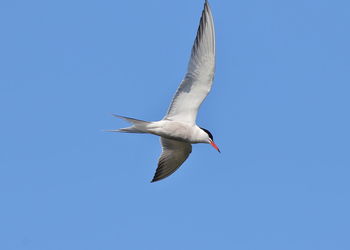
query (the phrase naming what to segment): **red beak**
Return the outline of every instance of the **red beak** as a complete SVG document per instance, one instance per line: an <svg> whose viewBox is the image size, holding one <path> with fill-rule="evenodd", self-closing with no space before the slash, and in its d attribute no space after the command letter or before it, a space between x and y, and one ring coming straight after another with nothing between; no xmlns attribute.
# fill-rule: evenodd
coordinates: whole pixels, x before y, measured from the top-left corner
<svg viewBox="0 0 350 250"><path fill-rule="evenodd" d="M212 141L210 141L210 144L220 153L221 153L217 145Z"/></svg>

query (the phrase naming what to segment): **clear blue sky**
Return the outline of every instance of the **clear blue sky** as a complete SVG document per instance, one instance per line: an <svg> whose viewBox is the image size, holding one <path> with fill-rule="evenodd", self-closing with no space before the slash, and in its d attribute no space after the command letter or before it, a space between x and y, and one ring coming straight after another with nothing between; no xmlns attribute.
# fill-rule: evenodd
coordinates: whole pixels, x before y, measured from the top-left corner
<svg viewBox="0 0 350 250"><path fill-rule="evenodd" d="M350 117L350 68L349 1L316 0L274 1L211 1L217 36L217 69L213 89L199 112L198 123L211 131L222 152L218 154L210 145L195 145L192 154L178 172L163 181L151 184L160 151L159 139L155 136L105 133L102 129L114 129L128 125L111 116L111 112L146 120L161 119L185 71L204 0L92 1L14 1L0 2L0 110L1 114L0 133L0 249L61 250L163 249L318 250L350 250L350 181Z"/></svg>

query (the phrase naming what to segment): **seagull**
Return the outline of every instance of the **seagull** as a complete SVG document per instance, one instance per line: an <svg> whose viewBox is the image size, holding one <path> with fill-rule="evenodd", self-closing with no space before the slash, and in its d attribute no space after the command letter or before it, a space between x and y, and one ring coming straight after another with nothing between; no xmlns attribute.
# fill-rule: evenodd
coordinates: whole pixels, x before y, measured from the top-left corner
<svg viewBox="0 0 350 250"><path fill-rule="evenodd" d="M192 144L201 143L206 143L210 144L220 153L219 147L214 143L212 134L207 130L196 125L196 119L198 110L203 101L211 90L215 68L215 35L213 19L210 7L207 0L205 2L195 40L192 49L187 72L179 87L176 92L165 116L162 120L151 122L136 119L118 115L113 116L120 118L132 124L132 126L115 130L107 130L111 132L138 133L147 133L159 136L162 148L162 153L159 159L156 172L151 182L155 182L163 179L174 173L184 162L188 157L192 151Z"/></svg>

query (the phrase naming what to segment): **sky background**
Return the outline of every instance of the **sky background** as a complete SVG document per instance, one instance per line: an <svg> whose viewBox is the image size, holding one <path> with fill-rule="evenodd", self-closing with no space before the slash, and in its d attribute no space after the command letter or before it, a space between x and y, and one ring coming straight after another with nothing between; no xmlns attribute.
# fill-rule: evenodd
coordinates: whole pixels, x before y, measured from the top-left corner
<svg viewBox="0 0 350 250"><path fill-rule="evenodd" d="M281 1L277 0L210 1L215 21L217 44L217 64L215 80L212 91L202 106L198 116L198 124L211 131L222 152L218 154L210 145L194 145L192 155L174 175L158 183L151 183L161 149L157 136L107 133L102 130L124 127L126 123L111 116L112 113L148 120L157 120L163 117L174 93L184 75L203 6L203 0L93 1L21 1L0 1L0 153L0 250L26 249L35 250L189 249L292 250L350 250L350 155L350 97L350 34L350 1L308 0Z"/></svg>

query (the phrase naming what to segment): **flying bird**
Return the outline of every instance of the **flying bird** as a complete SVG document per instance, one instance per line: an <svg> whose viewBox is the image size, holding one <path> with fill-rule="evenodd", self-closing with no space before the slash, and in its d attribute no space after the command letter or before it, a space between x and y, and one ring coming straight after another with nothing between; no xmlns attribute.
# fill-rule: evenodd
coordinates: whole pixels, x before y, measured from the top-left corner
<svg viewBox="0 0 350 250"><path fill-rule="evenodd" d="M205 2L195 40L192 49L187 72L175 94L166 114L164 118L160 121L150 122L117 115L115 117L123 119L133 125L130 127L109 131L114 132L137 133L148 133L160 136L162 151L155 174L151 182L158 181L167 177L174 173L183 163L188 157L192 151L192 144L199 143L206 143L210 144L220 153L219 147L214 143L212 134L207 130L196 125L196 118L198 110L203 101L211 90L215 68L215 35L213 19L210 7L207 0Z"/></svg>

